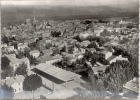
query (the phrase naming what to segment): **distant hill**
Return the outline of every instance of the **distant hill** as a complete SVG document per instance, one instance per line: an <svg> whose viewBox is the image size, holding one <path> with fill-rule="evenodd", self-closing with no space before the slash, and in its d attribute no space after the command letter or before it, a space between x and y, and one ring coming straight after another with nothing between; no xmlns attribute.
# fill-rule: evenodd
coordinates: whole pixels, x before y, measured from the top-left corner
<svg viewBox="0 0 140 100"><path fill-rule="evenodd" d="M37 18L38 19L44 20L53 19L71 19L88 18L97 18L114 17L122 17L137 16L139 15L139 11L138 7L135 11L130 11L120 7L121 8L116 7L104 6L85 6L87 7L79 6L45 6L2 6L1 8L1 12L2 26L4 26L8 23L12 21L14 21L12 22L19 20L19 21L23 20L22 21L28 18L33 18L34 14ZM138 12L137 10L138 9Z"/></svg>

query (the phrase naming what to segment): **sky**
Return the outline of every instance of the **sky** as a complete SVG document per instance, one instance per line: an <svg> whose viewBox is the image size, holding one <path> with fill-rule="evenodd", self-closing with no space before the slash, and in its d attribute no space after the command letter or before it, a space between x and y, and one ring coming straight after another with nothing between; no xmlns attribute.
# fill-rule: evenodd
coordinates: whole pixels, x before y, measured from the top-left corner
<svg viewBox="0 0 140 100"><path fill-rule="evenodd" d="M1 5L45 5L56 6L60 6L64 5L69 6L96 6L107 5L111 6L112 5L119 5L128 3L132 3L136 2L139 3L139 0L38 0L40 1L34 0L27 0L29 1L25 0L27 1L22 0L18 1L18 0L13 1L11 0L1 0Z"/></svg>

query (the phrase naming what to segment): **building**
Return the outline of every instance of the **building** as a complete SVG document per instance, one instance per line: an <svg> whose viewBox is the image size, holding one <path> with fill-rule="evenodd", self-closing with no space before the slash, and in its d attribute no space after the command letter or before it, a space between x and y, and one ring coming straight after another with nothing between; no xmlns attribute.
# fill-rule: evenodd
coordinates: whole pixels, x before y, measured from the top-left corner
<svg viewBox="0 0 140 100"><path fill-rule="evenodd" d="M112 56L112 52L106 50L102 50L100 53L102 54L104 59L107 59Z"/></svg>
<svg viewBox="0 0 140 100"><path fill-rule="evenodd" d="M20 64L25 63L27 66L27 70L30 70L30 63L28 58L24 58L20 59L16 58L15 56L9 55L4 54L4 56L8 58L10 62L11 63L9 63L11 67L13 67L14 72L18 66L19 67Z"/></svg>
<svg viewBox="0 0 140 100"><path fill-rule="evenodd" d="M14 91L14 93L18 93L22 91L23 91L23 86L24 76L23 75L19 75L17 76L5 79L5 84L9 85L8 86L8 87L12 87Z"/></svg>
<svg viewBox="0 0 140 100"><path fill-rule="evenodd" d="M123 91L124 93L129 94L139 94L139 78L135 77L134 76L133 80L128 81L127 83L123 85L123 89L124 87Z"/></svg>
<svg viewBox="0 0 140 100"><path fill-rule="evenodd" d="M51 56L50 54L45 54L39 58L41 58L41 59L45 61L46 64L51 64L58 61L62 60L62 56L60 55Z"/></svg>
<svg viewBox="0 0 140 100"><path fill-rule="evenodd" d="M36 58L39 57L40 53L38 50L33 50L35 51L31 51L30 54L31 55Z"/></svg>
<svg viewBox="0 0 140 100"><path fill-rule="evenodd" d="M7 47L7 44L5 43L3 44L1 44L1 48L6 47Z"/></svg>
<svg viewBox="0 0 140 100"><path fill-rule="evenodd" d="M128 58L125 58L121 56L123 55L115 56L114 55L110 56L110 57L106 59L111 65L112 62L116 62L118 60L123 60L128 61Z"/></svg>
<svg viewBox="0 0 140 100"><path fill-rule="evenodd" d="M88 76L91 80L92 78L95 74L97 75L101 72L105 72L105 71L108 66L104 66L106 65L102 66L98 66L96 67L94 66L95 67L90 67L88 71Z"/></svg>
<svg viewBox="0 0 140 100"><path fill-rule="evenodd" d="M28 47L27 45L23 44L19 44L18 46L18 50L24 51L25 48Z"/></svg>
<svg viewBox="0 0 140 100"><path fill-rule="evenodd" d="M9 52L11 51L14 51L14 46L8 46L4 49Z"/></svg>

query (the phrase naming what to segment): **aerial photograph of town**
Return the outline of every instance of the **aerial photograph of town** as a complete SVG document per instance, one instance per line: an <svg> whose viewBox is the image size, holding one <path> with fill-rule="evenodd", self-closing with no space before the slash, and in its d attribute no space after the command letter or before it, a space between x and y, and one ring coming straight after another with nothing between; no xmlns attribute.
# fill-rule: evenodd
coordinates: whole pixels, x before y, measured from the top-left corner
<svg viewBox="0 0 140 100"><path fill-rule="evenodd" d="M139 98L139 24L139 0L52 0L30 1L8 1L2 0L1 3L1 65L0 78L1 76L0 85L0 99L81 99L115 99L117 98L122 99Z"/></svg>

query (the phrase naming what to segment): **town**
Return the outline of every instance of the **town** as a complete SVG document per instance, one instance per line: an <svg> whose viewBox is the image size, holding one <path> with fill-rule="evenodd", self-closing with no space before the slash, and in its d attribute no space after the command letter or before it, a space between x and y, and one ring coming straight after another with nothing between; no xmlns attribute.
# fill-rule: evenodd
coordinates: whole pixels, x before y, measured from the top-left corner
<svg viewBox="0 0 140 100"><path fill-rule="evenodd" d="M139 19L137 16L129 17L113 17L93 18L78 19L49 20L41 20L34 14L32 18L24 19L24 21L11 24L7 27L2 27L1 30L1 87L0 98L5 99L63 99L74 98L72 99L81 98L91 99L106 98L138 98L139 90L139 74L138 61L139 26Z"/></svg>

